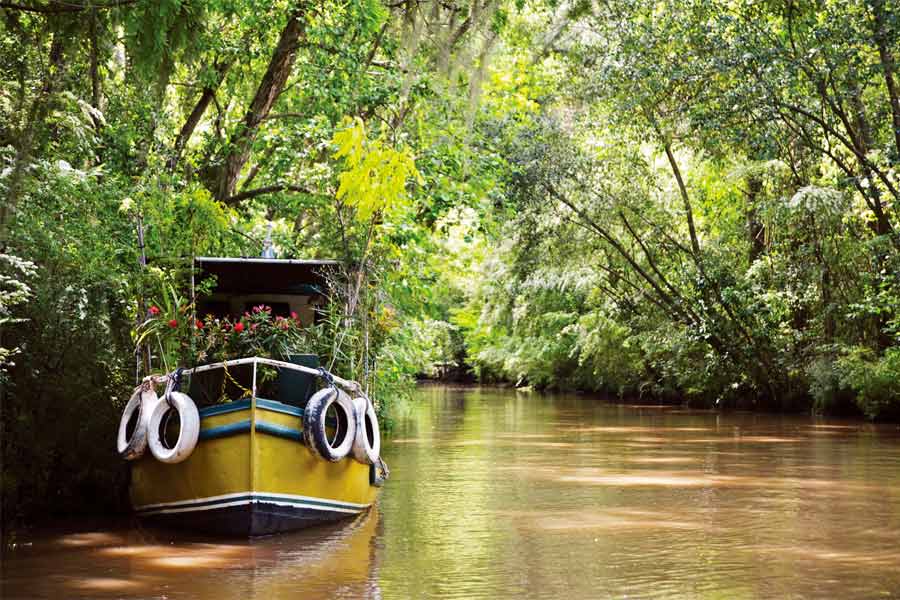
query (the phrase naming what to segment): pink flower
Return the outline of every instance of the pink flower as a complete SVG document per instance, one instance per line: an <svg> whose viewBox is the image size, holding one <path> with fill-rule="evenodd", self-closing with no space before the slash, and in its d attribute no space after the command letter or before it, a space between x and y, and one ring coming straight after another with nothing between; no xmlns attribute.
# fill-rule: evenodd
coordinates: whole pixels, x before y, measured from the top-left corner
<svg viewBox="0 0 900 600"><path fill-rule="evenodd" d="M149 309L150 314L154 316L158 315L160 313L160 309L159 308L155 306L151 306Z"/></svg>

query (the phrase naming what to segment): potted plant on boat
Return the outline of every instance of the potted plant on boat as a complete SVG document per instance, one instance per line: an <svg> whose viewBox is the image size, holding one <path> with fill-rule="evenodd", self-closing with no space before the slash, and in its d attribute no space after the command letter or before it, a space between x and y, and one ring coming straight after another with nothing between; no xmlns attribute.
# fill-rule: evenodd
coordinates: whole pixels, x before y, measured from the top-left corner
<svg viewBox="0 0 900 600"><path fill-rule="evenodd" d="M238 318L218 317L208 314L201 319L192 318L193 306L182 301L171 291L171 302L155 303L149 307L147 317L138 330L138 344L147 344L158 349L157 356L161 367L168 373L177 366L192 367L250 356L275 359L318 368L318 355L302 353L315 346L317 327L304 326L296 313L286 316L274 315L270 306L262 304L254 307ZM250 396L252 384L252 368L240 365L226 369L209 371L191 376L190 395L200 404L204 405ZM258 373L257 387L261 395L283 399L290 397L294 403L302 403L312 392L312 379L291 373L281 373L266 369Z"/></svg>

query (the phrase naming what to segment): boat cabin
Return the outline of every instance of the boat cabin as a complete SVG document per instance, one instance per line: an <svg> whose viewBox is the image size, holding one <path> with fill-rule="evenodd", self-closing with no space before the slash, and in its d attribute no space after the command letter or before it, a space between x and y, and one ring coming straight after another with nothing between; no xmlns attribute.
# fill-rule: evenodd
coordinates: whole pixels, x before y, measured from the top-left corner
<svg viewBox="0 0 900 600"><path fill-rule="evenodd" d="M339 261L259 258L197 257L195 263L195 281L202 282L212 276L215 280L214 288L196 298L197 316L202 320L208 315L218 318L228 317L235 321L255 306L264 305L271 307L273 316L290 317L292 313L296 313L303 327L317 323L319 307L326 303L327 275L339 265ZM217 403L222 395L233 398L241 397L242 391L252 386L252 368L248 366L233 367L225 378L222 370L191 377L190 395L200 407ZM282 403L302 407L315 390L315 378L306 374L278 369L278 375L274 382L269 382L260 390ZM319 368L319 358L316 354L303 353L284 358L293 363L312 368Z"/></svg>
<svg viewBox="0 0 900 600"><path fill-rule="evenodd" d="M324 303L327 284L326 280L329 270L335 269L339 263L333 260L306 260L263 258L198 257L195 263L197 268L196 281L202 281L210 276L215 276L215 286L211 292L198 299L197 306L198 315L201 319L209 314L215 317L237 317L257 306L263 304L271 307L273 315L287 317L293 312L298 315L303 326L314 324L316 320L316 308Z"/></svg>

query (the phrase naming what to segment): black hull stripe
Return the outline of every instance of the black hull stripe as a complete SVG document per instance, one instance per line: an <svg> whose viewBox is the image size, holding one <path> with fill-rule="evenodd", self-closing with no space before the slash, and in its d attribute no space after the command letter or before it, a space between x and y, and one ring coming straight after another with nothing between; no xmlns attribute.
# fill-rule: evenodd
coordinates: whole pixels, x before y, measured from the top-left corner
<svg viewBox="0 0 900 600"><path fill-rule="evenodd" d="M311 526L343 519L353 519L361 512L339 512L301 506L287 506L282 504L254 503L219 507L192 512L178 512L143 514L139 518L165 526L240 537L264 535L300 529Z"/></svg>
<svg viewBox="0 0 900 600"><path fill-rule="evenodd" d="M301 497L285 497L262 494L247 494L207 500L189 501L143 507L137 507L134 511L140 515L156 513L157 512L212 509L243 504L255 504L266 503L282 505L287 505L339 512L359 512L366 509L369 505L353 505L336 503L321 499Z"/></svg>

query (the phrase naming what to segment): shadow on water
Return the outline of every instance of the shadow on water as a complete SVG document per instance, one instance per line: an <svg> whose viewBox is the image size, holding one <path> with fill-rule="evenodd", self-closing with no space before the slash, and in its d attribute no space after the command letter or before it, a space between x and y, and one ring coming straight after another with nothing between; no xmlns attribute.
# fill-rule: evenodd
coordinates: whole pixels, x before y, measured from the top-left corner
<svg viewBox="0 0 900 600"><path fill-rule="evenodd" d="M101 529L93 531L40 532L9 561L4 561L2 598L92 598L115 597L164 598L294 598L301 594L303 598L378 598L375 539L380 527L380 517L376 508L366 514L339 524L330 524L295 533L245 540L207 538L120 522L99 523Z"/></svg>
<svg viewBox="0 0 900 600"><path fill-rule="evenodd" d="M108 522L36 533L30 545L3 557L2 598L438 598L847 598L896 597L900 592L900 437L897 428L801 417L683 410L677 407L606 404L584 396L520 394L510 390L425 386L383 449L393 475L372 512L355 520L291 534L251 540L206 539Z"/></svg>

